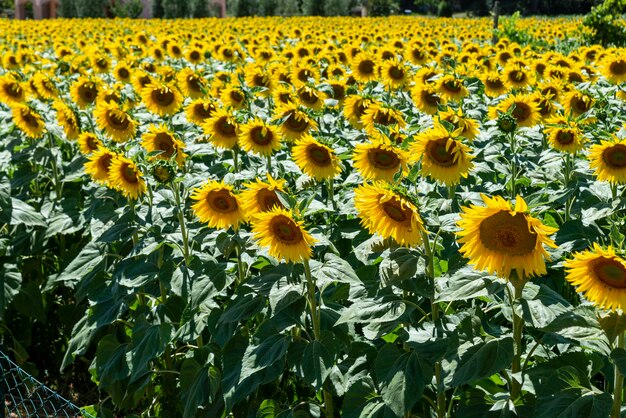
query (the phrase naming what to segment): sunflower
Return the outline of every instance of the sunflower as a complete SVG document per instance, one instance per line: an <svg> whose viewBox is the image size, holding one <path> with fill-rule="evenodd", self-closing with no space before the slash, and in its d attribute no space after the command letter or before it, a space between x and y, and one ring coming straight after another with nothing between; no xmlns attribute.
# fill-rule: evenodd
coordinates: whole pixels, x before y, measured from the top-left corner
<svg viewBox="0 0 626 418"><path fill-rule="evenodd" d="M101 146L104 146L101 140L97 138L96 134L89 132L82 132L79 136L77 142L81 153L86 154L90 154L95 151Z"/></svg>
<svg viewBox="0 0 626 418"><path fill-rule="evenodd" d="M31 138L38 138L42 136L45 131L45 124L40 114L39 114L29 106L24 104L19 103L12 106L12 116L14 124L26 135Z"/></svg>
<svg viewBox="0 0 626 418"><path fill-rule="evenodd" d="M248 65L244 70L245 77L245 81L248 86L252 88L259 88L261 91L258 93L263 96L268 96L271 92L274 86L274 82L270 72L266 68L262 66L256 65Z"/></svg>
<svg viewBox="0 0 626 418"><path fill-rule="evenodd" d="M137 199L145 193L147 189L147 187L142 174L136 165L133 161L119 154L114 157L109 166L108 185L113 188L121 191L124 196L130 199Z"/></svg>
<svg viewBox="0 0 626 418"><path fill-rule="evenodd" d="M297 141L292 150L292 158L301 170L306 174L319 181L328 179L332 179L341 172L341 168L339 159L331 148L319 142L308 134Z"/></svg>
<svg viewBox="0 0 626 418"><path fill-rule="evenodd" d="M286 104L278 106L275 110L274 120L282 122L279 128L284 138L290 141L298 140L310 131L317 129L317 124L314 119L309 116L301 107L296 104Z"/></svg>
<svg viewBox="0 0 626 418"><path fill-rule="evenodd" d="M224 110L218 110L213 112L212 116L205 121L202 126L205 134L210 135L209 139L216 147L224 149L233 149L237 143L239 125L232 113Z"/></svg>
<svg viewBox="0 0 626 418"><path fill-rule="evenodd" d="M290 212L283 208L279 207L275 207L269 211L257 214L252 221L252 232L259 245L268 248L269 255L279 260L285 259L288 262L298 262L309 260L312 255L312 246L316 241L304 228L301 221L296 221Z"/></svg>
<svg viewBox="0 0 626 418"><path fill-rule="evenodd" d="M151 125L147 132L143 134L141 144L149 153L158 152L160 153L153 158L159 159L168 160L174 156L176 163L180 166L182 166L187 155L183 151L185 145L181 140L177 138L175 134L168 129L166 125L163 124L159 126Z"/></svg>
<svg viewBox="0 0 626 418"><path fill-rule="evenodd" d="M564 118L560 117L558 118L548 119L547 122L554 125L546 127L543 132L546 134L548 141L551 147L559 151L574 154L583 149L586 141L582 131L574 121L569 122Z"/></svg>
<svg viewBox="0 0 626 418"><path fill-rule="evenodd" d="M65 134L68 139L72 140L77 138L80 132L79 119L71 108L61 101L55 101L53 107L56 111L57 115L57 119L60 126L62 126Z"/></svg>
<svg viewBox="0 0 626 418"><path fill-rule="evenodd" d="M411 146L411 155L414 161L419 161L421 158L421 172L435 180L443 183L447 185L453 185L459 183L461 178L466 178L473 165L472 161L473 157L470 153L470 149L458 139L454 137L441 125L437 124L432 128L417 135L415 142Z"/></svg>
<svg viewBox="0 0 626 418"><path fill-rule="evenodd" d="M367 184L360 186L354 190L354 204L363 225L371 234L377 233L385 239L392 238L400 245L408 247L419 245L422 240L422 235L425 231L423 223L416 206L408 198L393 190L386 184L382 182L376 182L372 184Z"/></svg>
<svg viewBox="0 0 626 418"><path fill-rule="evenodd" d="M460 107L456 112L453 108L447 106L447 109L437 114L434 121L444 122L443 121L450 123L454 128L454 134L472 140L478 135L479 131L478 126L478 122L473 119L465 117Z"/></svg>
<svg viewBox="0 0 626 418"><path fill-rule="evenodd" d="M135 136L136 130L136 123L115 101L98 105L94 111L94 115L98 126L101 129L111 138L117 142L123 142Z"/></svg>
<svg viewBox="0 0 626 418"><path fill-rule="evenodd" d="M130 63L125 61L121 61L117 63L117 64L113 72L114 75L117 80L124 83L127 83L131 81L131 75L132 75Z"/></svg>
<svg viewBox="0 0 626 418"><path fill-rule="evenodd" d="M230 107L234 109L239 109L243 108L247 101L245 92L241 86L235 84L231 84L226 87L220 92L220 96L222 101L224 105Z"/></svg>
<svg viewBox="0 0 626 418"><path fill-rule="evenodd" d="M445 99L438 94L436 87L430 84L422 83L417 83L411 90L411 96L416 107L423 112L431 115L435 114L438 110L439 105L445 104Z"/></svg>
<svg viewBox="0 0 626 418"><path fill-rule="evenodd" d="M45 100L51 100L56 98L59 94L56 86L56 82L48 75L42 72L36 72L32 77L32 83L34 86L38 95Z"/></svg>
<svg viewBox="0 0 626 418"><path fill-rule="evenodd" d="M319 110L323 108L324 102L319 91L313 87L302 85L296 90L296 94L298 98L300 103L304 106L313 110Z"/></svg>
<svg viewBox="0 0 626 418"><path fill-rule="evenodd" d="M503 76L505 80L505 85L511 89L522 89L529 85L533 85L534 80L530 72L524 67L518 63L512 63L505 67L503 72Z"/></svg>
<svg viewBox="0 0 626 418"><path fill-rule="evenodd" d="M91 78L81 76L77 81L73 83L70 89L70 94L72 99L77 106L81 108L85 108L95 102L98 95L99 89L98 82Z"/></svg>
<svg viewBox="0 0 626 418"><path fill-rule="evenodd" d="M393 90L403 89L408 84L410 71L405 64L397 59L392 59L384 62L380 70L383 82L387 87Z"/></svg>
<svg viewBox="0 0 626 418"><path fill-rule="evenodd" d="M626 184L626 139L620 139L615 136L610 141L602 140L600 144L595 144L590 148L588 157L590 168L595 170L596 177L601 181L607 181L613 184Z"/></svg>
<svg viewBox="0 0 626 418"><path fill-rule="evenodd" d="M364 97L359 95L348 95L345 100L343 109L343 113L346 118L352 126L358 129L364 128L361 119L368 107L375 103L371 98Z"/></svg>
<svg viewBox="0 0 626 418"><path fill-rule="evenodd" d="M108 181L110 167L113 160L117 154L103 146L98 146L98 148L93 151L87 162L84 162L85 172L91 176L93 180L101 184L106 185Z"/></svg>
<svg viewBox="0 0 626 418"><path fill-rule="evenodd" d="M185 97L189 97L193 99L199 98L205 96L207 87L207 81L201 75L189 68L184 68L177 75L177 80L179 89Z"/></svg>
<svg viewBox="0 0 626 418"><path fill-rule="evenodd" d="M355 78L358 81L366 83L367 82L376 80L377 76L378 70L377 58L370 54L363 52L361 52L353 58L352 63L352 74Z"/></svg>
<svg viewBox="0 0 626 418"><path fill-rule="evenodd" d="M191 199L196 201L191 207L194 212L200 221L208 224L210 228L226 229L232 226L236 231L244 220L244 213L238 196L234 194L232 186L216 181L209 181L202 186L193 190L191 195Z"/></svg>
<svg viewBox="0 0 626 418"><path fill-rule="evenodd" d="M463 85L463 80L454 76L454 75L449 74L441 77L437 80L436 85L436 90L439 95L444 99L450 101L459 101L468 95L468 89Z"/></svg>
<svg viewBox="0 0 626 418"><path fill-rule="evenodd" d="M281 83L272 91L274 101L277 105L294 104L297 102L298 98L292 86Z"/></svg>
<svg viewBox="0 0 626 418"><path fill-rule="evenodd" d="M505 113L510 113L520 126L525 127L531 127L540 122L541 117L538 106L531 95L515 94L517 95L510 95L496 106L489 109L489 118L494 120L498 118L498 111Z"/></svg>
<svg viewBox="0 0 626 418"><path fill-rule="evenodd" d="M561 105L562 104L567 114L571 113L574 117L578 117L590 110L593 106L595 102L594 98L590 94L575 90L572 90L564 95Z"/></svg>
<svg viewBox="0 0 626 418"><path fill-rule="evenodd" d="M152 84L155 80L153 75L148 74L146 71L139 69L135 69L132 74L131 81L133 87L136 92L141 93L143 90L145 88Z"/></svg>
<svg viewBox="0 0 626 418"><path fill-rule="evenodd" d="M241 126L239 133L239 143L242 149L248 152L263 156L269 156L281 147L281 138L275 127L267 124L262 119L256 118Z"/></svg>
<svg viewBox="0 0 626 418"><path fill-rule="evenodd" d="M179 90L171 85L164 83L153 83L141 89L141 97L148 110L160 116L171 115L177 112L183 101L183 97Z"/></svg>
<svg viewBox="0 0 626 418"><path fill-rule="evenodd" d="M269 211L275 207L284 208L278 197L276 191L285 192L284 188L286 181L282 179L276 180L267 173L267 182L257 179L253 182L244 184L245 189L240 196L240 200L243 211L248 219L251 219L259 213Z"/></svg>
<svg viewBox="0 0 626 418"><path fill-rule="evenodd" d="M594 242L593 249L575 253L572 259L565 261L566 280L576 287L577 291L584 294L585 298L598 307L614 311L626 309L626 260L616 254L614 249L610 245L606 250Z"/></svg>
<svg viewBox="0 0 626 418"><path fill-rule="evenodd" d="M368 134L373 135L377 132L376 125L381 125L386 127L395 126L402 128L407 125L401 112L393 108L386 104L374 104L367 108L361 119L365 129Z"/></svg>
<svg viewBox="0 0 626 418"><path fill-rule="evenodd" d="M623 56L615 55L607 55L602 61L600 65L602 75L610 82L614 84L620 84L626 81L626 60Z"/></svg>
<svg viewBox="0 0 626 418"><path fill-rule="evenodd" d="M520 196L516 196L516 203L513 210L510 203L498 196L491 198L481 194L482 199L486 206L478 206L462 207L461 219L456 223L460 229L457 240L461 246L460 251L477 270L486 270L490 273L495 273L504 278L510 278L512 271L516 272L518 278L522 280L529 277L546 273L545 259L551 259L542 245L556 248L555 244L548 236L556 232L558 228L553 228L545 225L539 220L529 215L526 203Z"/></svg>
<svg viewBox="0 0 626 418"><path fill-rule="evenodd" d="M328 83L332 89L332 94L327 93L328 97L337 101L337 106L341 107L346 97L347 91L347 87L345 81L338 79L328 81Z"/></svg>
<svg viewBox="0 0 626 418"><path fill-rule="evenodd" d="M356 144L353 155L354 166L365 180L384 180L390 182L394 180L395 175L400 172L402 176L408 175L408 169L407 164L409 157L407 152L392 145L390 140L381 136L380 139L375 139L370 143Z"/></svg>
<svg viewBox="0 0 626 418"><path fill-rule="evenodd" d="M496 72L488 72L483 75L480 78L483 83L484 87L484 91L487 96L493 98L498 97L507 92L507 88L504 82L500 73Z"/></svg>
<svg viewBox="0 0 626 418"><path fill-rule="evenodd" d="M200 126L208 120L213 114L217 110L217 106L214 100L201 98L193 101L186 106L185 111L186 116L188 121Z"/></svg>
<svg viewBox="0 0 626 418"><path fill-rule="evenodd" d="M26 99L26 91L24 83L20 82L16 76L10 73L8 73L0 77L0 102L10 105L24 102Z"/></svg>

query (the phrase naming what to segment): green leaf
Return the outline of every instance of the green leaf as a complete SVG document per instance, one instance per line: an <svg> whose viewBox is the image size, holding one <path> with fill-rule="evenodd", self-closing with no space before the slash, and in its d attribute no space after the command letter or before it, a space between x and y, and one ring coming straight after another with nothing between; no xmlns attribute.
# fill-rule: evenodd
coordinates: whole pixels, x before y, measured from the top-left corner
<svg viewBox="0 0 626 418"><path fill-rule="evenodd" d="M333 357L326 349L319 340L314 340L313 342L307 343L302 355L301 361L297 366L298 372L303 378L308 383L314 387L316 391L320 389L330 372L333 364Z"/></svg>
<svg viewBox="0 0 626 418"><path fill-rule="evenodd" d="M46 227L47 225L46 221L43 215L30 205L18 199L11 197L10 200L10 207L4 207L0 215L0 223L6 223L12 225L18 225L23 224L29 226L33 226Z"/></svg>
<svg viewBox="0 0 626 418"><path fill-rule="evenodd" d="M495 276L475 270L468 266L457 271L449 277L443 278L439 278L436 282L437 287L436 298L436 302L447 302L465 300L493 295L503 290L506 285L506 281Z"/></svg>
<svg viewBox="0 0 626 418"><path fill-rule="evenodd" d="M371 324L374 323L381 323L393 321L397 319L404 314L406 310L406 306L403 301L396 299L388 300L384 298L368 299L364 298L353 303L349 308L345 309L335 324L336 325L353 322L359 322Z"/></svg>
<svg viewBox="0 0 626 418"><path fill-rule="evenodd" d="M405 248L399 248L390 252L389 257L386 257L380 264L380 275L383 280L388 283L410 279L416 274L421 259L415 252Z"/></svg>
<svg viewBox="0 0 626 418"><path fill-rule="evenodd" d="M285 357L292 337L278 334L272 336L265 338L257 345L249 345L247 348L242 360L242 370L240 382L257 372L272 365Z"/></svg>
<svg viewBox="0 0 626 418"><path fill-rule="evenodd" d="M495 339L485 342L481 341L477 343L471 341L462 345L459 349L459 357L453 360L449 360L444 368L449 373L446 377L445 382L453 387L474 382L492 375L507 368L511 363L514 351L514 342L512 337L505 337L500 339Z"/></svg>
<svg viewBox="0 0 626 418"><path fill-rule="evenodd" d="M354 418L371 417L382 411L385 406L380 395L377 394L373 380L367 375L360 379L355 379L345 395L343 406L342 417L347 418Z"/></svg>
<svg viewBox="0 0 626 418"><path fill-rule="evenodd" d="M312 260L311 263L311 270L312 276L316 279L318 287L323 287L327 284L334 282L346 283L357 288L363 289L363 284L350 264L345 260L332 253L325 253L323 264Z"/></svg>
<svg viewBox="0 0 626 418"><path fill-rule="evenodd" d="M255 418L276 418L280 410L279 404L272 399L265 399L260 405Z"/></svg>
<svg viewBox="0 0 626 418"><path fill-rule="evenodd" d="M544 397L539 397L537 403L536 418L604 418L608 417L612 407L612 396L608 393L603 393L594 391L587 389L569 389Z"/></svg>
<svg viewBox="0 0 626 418"><path fill-rule="evenodd" d="M596 316L598 322L606 334L608 339L610 343L613 343L619 334L626 332L626 316L615 312L611 312L609 313L604 313Z"/></svg>
<svg viewBox="0 0 626 418"><path fill-rule="evenodd" d="M218 369L211 365L201 366L194 358L187 358L182 362L180 373L181 396L184 406L183 418L188 418L195 417L199 408L214 400L221 383L221 377Z"/></svg>
<svg viewBox="0 0 626 418"><path fill-rule="evenodd" d="M143 319L139 319L133 328L132 341L132 347L130 351L131 361L131 372L130 383L134 382L148 372L150 366L150 362L163 353L173 334L173 328L171 324L167 323L156 325L150 325Z"/></svg>
<svg viewBox="0 0 626 418"><path fill-rule="evenodd" d="M105 390L119 381L128 378L130 373L126 357L128 344L121 344L113 334L107 334L99 341L96 353L95 363L96 367L96 373L99 382L99 386L105 389Z"/></svg>
<svg viewBox="0 0 626 418"><path fill-rule="evenodd" d="M620 372L622 375L626 375L626 351L622 348L616 348L611 352L610 357L613 362L618 368Z"/></svg>
<svg viewBox="0 0 626 418"><path fill-rule="evenodd" d="M0 282L2 285L0 288L2 290L0 293L0 319L4 319L4 312L12 301L20 292L22 281L22 276L17 266L18 265L2 262L0 265Z"/></svg>
<svg viewBox="0 0 626 418"><path fill-rule="evenodd" d="M39 287L35 281L29 281L21 287L20 291L15 297L13 306L18 311L27 317L30 317L42 322L46 322L46 315L42 295ZM5 283L6 285L6 277L4 277Z"/></svg>
<svg viewBox="0 0 626 418"><path fill-rule="evenodd" d="M92 241L87 244L73 260L65 268L57 277L48 281L45 290L53 288L56 283L62 283L69 287L73 287L84 277L96 270L100 270L103 268L102 264L104 257L104 244Z"/></svg>
<svg viewBox="0 0 626 418"><path fill-rule="evenodd" d="M523 316L527 324L541 329L546 327L560 315L565 313L571 305L556 292L542 284L535 295L531 298L524 297L520 300L523 312Z"/></svg>

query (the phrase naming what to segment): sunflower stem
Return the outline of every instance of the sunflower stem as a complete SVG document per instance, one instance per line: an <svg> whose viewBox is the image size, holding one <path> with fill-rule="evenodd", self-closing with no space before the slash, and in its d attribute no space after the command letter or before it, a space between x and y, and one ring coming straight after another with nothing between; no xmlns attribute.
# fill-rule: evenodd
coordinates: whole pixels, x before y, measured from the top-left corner
<svg viewBox="0 0 626 418"><path fill-rule="evenodd" d="M314 339L319 341L321 333L320 316L317 304L316 293L316 286L312 278L309 261L304 259L303 263L306 281L307 281L307 296L313 328ZM325 406L325 416L331 418L334 416L333 396L327 389L322 388Z"/></svg>
<svg viewBox="0 0 626 418"><path fill-rule="evenodd" d="M510 161L511 181L511 199L515 199L516 195L516 191L517 169L516 156L517 152L516 147L516 143L515 130L510 135L510 148L512 157Z"/></svg>
<svg viewBox="0 0 626 418"><path fill-rule="evenodd" d="M431 279L432 283L431 309L432 315L432 321L435 322L440 319L440 312L438 303L435 300L435 281L434 258L427 231L422 231L421 233L425 255L427 259L426 271L427 277ZM446 396L442 378L442 371L441 362L436 362L434 366L435 370L435 379L437 396L436 407L437 418L444 418L446 415Z"/></svg>
<svg viewBox="0 0 626 418"><path fill-rule="evenodd" d="M243 262L241 256L242 250L241 246L239 242L237 242L235 246L237 261L238 276L237 285L238 285L244 282L245 278L245 272Z"/></svg>
<svg viewBox="0 0 626 418"><path fill-rule="evenodd" d="M613 404L612 411L610 417L613 418L619 418L621 415L621 408L623 393L623 385L624 377L621 373L617 365L618 364L614 364L614 383L613 400ZM620 332L617 339L617 348L624 348L624 333Z"/></svg>
<svg viewBox="0 0 626 418"><path fill-rule="evenodd" d="M53 135L49 132L48 137L50 149L53 178L54 186L56 194L56 201L60 200L62 192L62 185L59 180L58 169L56 158L53 152L55 145Z"/></svg>
<svg viewBox="0 0 626 418"><path fill-rule="evenodd" d="M334 198L334 180L332 179L328 179L327 182L328 199L330 204L332 205L333 210L336 210L336 204Z"/></svg>
<svg viewBox="0 0 626 418"><path fill-rule="evenodd" d="M131 213L133 214L133 222L137 222L136 204L135 200L129 197L128 201L131 209ZM138 240L138 233L136 229L133 232L132 237L133 247L137 246Z"/></svg>
<svg viewBox="0 0 626 418"><path fill-rule="evenodd" d="M189 249L188 236L184 214L184 208L181 204L180 192L179 189L180 185L172 182L171 187L174 193L175 201L178 211L177 210L178 219L180 224L183 243L183 253L185 264L188 267L190 263L190 253Z"/></svg>
<svg viewBox="0 0 626 418"><path fill-rule="evenodd" d="M232 152L233 164L234 172L237 173L239 172L239 168L238 153L237 147L236 147L231 150Z"/></svg>
<svg viewBox="0 0 626 418"><path fill-rule="evenodd" d="M522 340L522 334L524 323L523 318L516 312L516 305L521 301L524 286L526 281L522 278L518 278L516 273L512 273L510 281L514 288L514 292L511 296L509 292L510 301L512 312L512 318L513 334L515 349L511 367L511 398L514 402L521 396L521 381L513 375L521 372Z"/></svg>
<svg viewBox="0 0 626 418"><path fill-rule="evenodd" d="M566 190L569 186L571 178L571 172L572 166L571 168L572 163L570 154L566 153L565 157L564 172L564 186ZM572 201L572 197L568 197L565 204L565 223L570 219L570 213Z"/></svg>

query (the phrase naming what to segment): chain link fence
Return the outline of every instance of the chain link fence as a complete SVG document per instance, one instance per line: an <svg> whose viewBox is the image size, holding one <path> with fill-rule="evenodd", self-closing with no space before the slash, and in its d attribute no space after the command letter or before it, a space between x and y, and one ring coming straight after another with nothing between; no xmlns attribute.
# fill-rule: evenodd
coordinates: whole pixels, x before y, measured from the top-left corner
<svg viewBox="0 0 626 418"><path fill-rule="evenodd" d="M8 358L5 354L0 351L0 394L4 402L4 407L0 408L0 418L62 417L73 418L94 418L93 416L62 397L27 373Z"/></svg>

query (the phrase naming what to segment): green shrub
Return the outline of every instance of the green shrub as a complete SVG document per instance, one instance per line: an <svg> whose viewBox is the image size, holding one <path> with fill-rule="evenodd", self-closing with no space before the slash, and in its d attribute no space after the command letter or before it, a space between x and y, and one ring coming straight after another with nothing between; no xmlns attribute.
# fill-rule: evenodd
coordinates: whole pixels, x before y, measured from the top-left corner
<svg viewBox="0 0 626 418"><path fill-rule="evenodd" d="M368 11L369 15L374 16L388 16L392 14L397 13L398 9L398 4L393 0L368 0Z"/></svg>
<svg viewBox="0 0 626 418"><path fill-rule="evenodd" d="M453 11L452 7L448 2L444 1L440 1L437 8L437 16L442 17L452 17L453 13Z"/></svg>
<svg viewBox="0 0 626 418"><path fill-rule="evenodd" d="M300 15L301 11L297 0L278 0L278 4L276 8L276 15L289 16Z"/></svg>
<svg viewBox="0 0 626 418"><path fill-rule="evenodd" d="M349 0L325 0L325 14L328 16L342 16L349 15L350 11L351 5Z"/></svg>
<svg viewBox="0 0 626 418"><path fill-rule="evenodd" d="M303 0L303 14L310 16L325 16L325 0Z"/></svg>
<svg viewBox="0 0 626 418"><path fill-rule="evenodd" d="M122 18L136 18L140 16L143 10L143 5L141 0L131 0L119 1L120 0L111 3L111 11L114 16Z"/></svg>
<svg viewBox="0 0 626 418"><path fill-rule="evenodd" d="M584 35L587 41L596 44L621 46L626 45L626 28L620 20L621 15L626 9L626 0L605 0L602 4L595 6L587 16L583 19L583 25L586 29Z"/></svg>

